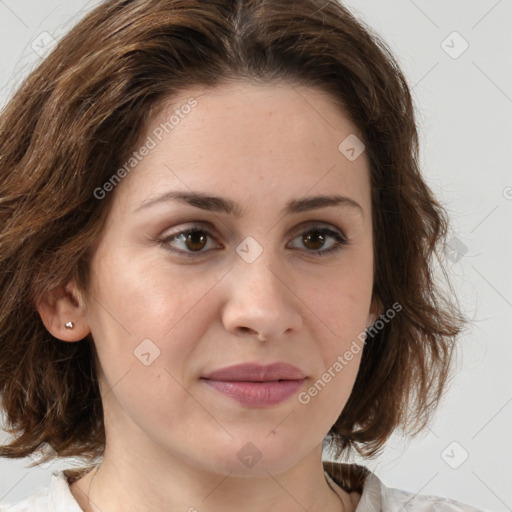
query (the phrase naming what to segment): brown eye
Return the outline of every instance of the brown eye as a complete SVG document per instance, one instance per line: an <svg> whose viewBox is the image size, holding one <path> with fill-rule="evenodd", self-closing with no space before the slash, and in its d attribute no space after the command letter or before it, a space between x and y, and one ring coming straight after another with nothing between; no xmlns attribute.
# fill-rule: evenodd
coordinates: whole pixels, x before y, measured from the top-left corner
<svg viewBox="0 0 512 512"><path fill-rule="evenodd" d="M212 246L213 236L209 231L199 226L194 226L189 229L170 234L158 240L164 248L174 253L189 257L199 256L207 253L214 249L221 249L222 245ZM327 256L341 250L342 248L350 243L342 233L322 226L313 226L294 238L300 240L299 247L291 245L294 249L300 249L307 254L317 257ZM326 245L329 239L334 240L330 245Z"/></svg>
<svg viewBox="0 0 512 512"><path fill-rule="evenodd" d="M318 250L322 248L325 242L325 236L319 231L312 231L303 236L303 242L305 246L312 250Z"/></svg>
<svg viewBox="0 0 512 512"><path fill-rule="evenodd" d="M291 247L301 249L306 248L305 252L307 254L320 257L329 255L341 250L344 246L349 245L349 242L342 233L328 228L321 225L318 226L314 225L307 230L301 233L295 238L300 240L299 247L293 246ZM328 239L334 240L334 242L326 246Z"/></svg>
<svg viewBox="0 0 512 512"><path fill-rule="evenodd" d="M168 250L175 253L186 256L192 256L206 253L213 248L220 248L221 246L212 244L213 237L210 232L199 226L197 227L194 226L189 229L170 234L159 240L160 243Z"/></svg>
<svg viewBox="0 0 512 512"><path fill-rule="evenodd" d="M206 245L208 237L208 235L201 231L192 231L194 232L189 232L186 236L182 235L180 236L184 237L184 241L186 245L186 247L192 251L199 251L203 249Z"/></svg>

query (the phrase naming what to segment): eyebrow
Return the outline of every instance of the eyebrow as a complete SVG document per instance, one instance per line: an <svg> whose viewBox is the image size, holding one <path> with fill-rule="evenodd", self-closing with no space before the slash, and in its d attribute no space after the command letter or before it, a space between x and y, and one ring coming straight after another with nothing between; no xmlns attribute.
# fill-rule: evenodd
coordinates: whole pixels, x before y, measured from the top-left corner
<svg viewBox="0 0 512 512"><path fill-rule="evenodd" d="M170 191L159 195L151 199L144 201L133 213L150 207L157 204L177 201L206 211L219 212L229 214L239 218L243 215L243 209L235 202L229 199L198 192ZM298 213L328 207L341 205L350 207L353 211L358 212L364 217L364 212L362 207L354 200L348 197L336 194L324 195L311 196L289 201L281 211L282 214Z"/></svg>

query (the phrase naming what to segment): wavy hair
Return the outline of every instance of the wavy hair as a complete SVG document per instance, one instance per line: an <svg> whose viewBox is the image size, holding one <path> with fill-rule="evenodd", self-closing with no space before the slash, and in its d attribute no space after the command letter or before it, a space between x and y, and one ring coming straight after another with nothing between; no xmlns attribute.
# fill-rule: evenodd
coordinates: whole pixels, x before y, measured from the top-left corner
<svg viewBox="0 0 512 512"><path fill-rule="evenodd" d="M338 456L353 450L368 458L378 453L395 429L414 435L426 426L449 381L456 342L467 320L453 297L438 284L434 271L435 261L448 281L442 256L448 228L448 215L422 177L418 161L418 136L411 94L404 75L388 47L373 30L335 0L106 0L85 16L58 43L51 53L29 74L0 114L0 394L7 430L15 438L0 448L0 457L26 457L46 442L62 457L75 457L92 462L103 455L105 440L102 403L97 380L94 341L90 336L77 343L61 342L45 329L35 306L45 294L75 278L80 293L87 294L90 248L100 235L110 207L112 193L100 202L93 193L127 160L145 130L153 110L170 97L197 85L215 87L230 79L278 81L311 86L328 93L361 132L370 163L375 278L372 292L386 311L396 302L403 308L373 336L367 336L356 381L348 402L326 437ZM67 475L76 479L80 473L68 470Z"/></svg>

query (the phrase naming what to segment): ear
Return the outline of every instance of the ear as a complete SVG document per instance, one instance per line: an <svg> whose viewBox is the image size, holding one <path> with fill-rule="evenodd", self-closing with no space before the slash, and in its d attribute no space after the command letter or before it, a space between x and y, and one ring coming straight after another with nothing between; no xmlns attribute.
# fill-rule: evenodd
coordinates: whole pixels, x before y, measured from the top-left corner
<svg viewBox="0 0 512 512"><path fill-rule="evenodd" d="M45 295L36 305L38 311L43 323L48 331L55 337L63 341L72 342L81 340L87 336L90 332L88 316L87 316L85 303L73 280L70 280L66 285L55 289ZM73 322L73 328L69 328L64 325L69 322Z"/></svg>

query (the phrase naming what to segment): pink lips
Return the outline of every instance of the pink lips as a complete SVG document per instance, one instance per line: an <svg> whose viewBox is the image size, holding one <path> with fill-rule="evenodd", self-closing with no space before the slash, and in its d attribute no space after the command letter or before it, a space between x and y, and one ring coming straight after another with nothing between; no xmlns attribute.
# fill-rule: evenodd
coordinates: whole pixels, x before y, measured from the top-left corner
<svg viewBox="0 0 512 512"><path fill-rule="evenodd" d="M303 372L294 366L286 363L275 363L271 365L264 366L257 364L239 364L214 371L202 378L205 383L222 393L245 405L254 406L266 406L275 404L283 401L298 391L306 378Z"/></svg>

